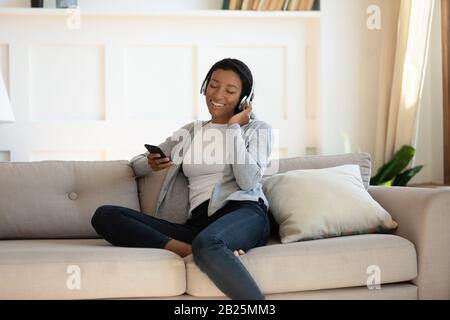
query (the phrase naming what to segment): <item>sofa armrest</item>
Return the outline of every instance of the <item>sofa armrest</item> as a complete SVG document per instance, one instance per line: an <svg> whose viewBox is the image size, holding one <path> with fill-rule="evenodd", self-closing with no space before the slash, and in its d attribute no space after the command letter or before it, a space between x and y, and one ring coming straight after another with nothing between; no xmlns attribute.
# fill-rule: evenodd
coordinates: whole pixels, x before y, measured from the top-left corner
<svg viewBox="0 0 450 320"><path fill-rule="evenodd" d="M429 189L425 188L370 186L368 191L375 200L387 210L399 225L395 234L409 240L415 245L418 261L418 277L413 281L418 287L418 299L450 299L450 188Z"/></svg>

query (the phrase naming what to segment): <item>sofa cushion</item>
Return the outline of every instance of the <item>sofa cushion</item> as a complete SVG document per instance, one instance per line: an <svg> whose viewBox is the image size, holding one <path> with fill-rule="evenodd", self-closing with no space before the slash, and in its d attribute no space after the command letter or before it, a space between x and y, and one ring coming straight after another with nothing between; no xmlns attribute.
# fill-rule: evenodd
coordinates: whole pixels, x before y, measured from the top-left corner
<svg viewBox="0 0 450 320"><path fill-rule="evenodd" d="M336 167L320 169L293 170L288 172L275 175L266 179L263 185L264 192L270 204L271 211L279 228L279 233L282 243L347 235L380 232L387 232L396 228L397 224L385 209L375 201L365 189L362 183L359 167L355 165L345 165Z"/></svg>
<svg viewBox="0 0 450 320"><path fill-rule="evenodd" d="M337 166L347 164L355 164L359 166L363 183L366 189L368 188L371 174L371 161L370 154L366 153L347 153L349 154L331 155L321 155L293 157L276 160L271 160L265 175L262 180L263 181L272 174L286 172L291 170L304 169L317 169ZM141 207L143 212L152 215L154 214L159 193L165 177L167 170L162 170L157 172L151 172L147 175L137 179ZM179 196L181 205L177 208L189 208L189 197L188 192L187 179L178 175L174 183L173 189ZM184 220L177 220L176 215L171 216L167 213L167 220L177 223L184 223ZM175 207L174 212L179 211Z"/></svg>
<svg viewBox="0 0 450 320"><path fill-rule="evenodd" d="M82 299L134 297L163 297L179 295L185 293L185 265L183 259L168 250L141 248L117 247L112 246L103 239L76 239L48 240L6 240L0 241L0 299Z"/></svg>
<svg viewBox="0 0 450 320"><path fill-rule="evenodd" d="M364 187L367 189L369 188L371 172L371 158L370 154L361 152L362 153L351 153L335 155L311 155L280 159L281 160L272 160L269 166L272 167L272 166L278 170L268 170L271 174L282 173L293 170L306 169L319 169L339 166L342 165L354 164L359 166L360 172ZM264 175L263 180L267 178L269 175Z"/></svg>
<svg viewBox="0 0 450 320"><path fill-rule="evenodd" d="M136 184L133 171L128 161L53 161L31 162L0 162L0 239L53 238L87 238L98 237L90 222L92 215L99 206L108 204L123 206L139 210L139 204Z"/></svg>
<svg viewBox="0 0 450 320"><path fill-rule="evenodd" d="M264 294L361 286L366 286L368 282L372 284L370 276L373 275L373 270L380 270L380 284L400 282L412 280L417 276L417 267L416 252L414 246L410 241L394 235L376 234L359 235L282 244L273 238L267 246L252 249L240 258L242 262L253 276ZM225 296L196 265L191 256L186 257L187 287L187 293L199 297ZM222 270L226 274L227 270Z"/></svg>
<svg viewBox="0 0 450 320"><path fill-rule="evenodd" d="M156 206L160 191L168 170L167 169L155 172L153 171L146 175L137 179L138 191L142 212L153 216L156 210ZM163 218L168 221L175 223L185 223L187 215L178 213L189 210L189 192L187 180L181 170L175 178L172 190L177 196L178 201L175 201L171 203L167 203L163 214Z"/></svg>

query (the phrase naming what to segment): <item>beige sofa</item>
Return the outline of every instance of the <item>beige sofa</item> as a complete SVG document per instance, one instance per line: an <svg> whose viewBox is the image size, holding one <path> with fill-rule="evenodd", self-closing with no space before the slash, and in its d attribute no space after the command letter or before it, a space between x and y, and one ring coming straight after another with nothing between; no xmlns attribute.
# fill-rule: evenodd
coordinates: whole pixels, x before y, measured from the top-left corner
<svg viewBox="0 0 450 320"><path fill-rule="evenodd" d="M150 174L136 180L129 161L99 161L85 162L44 161L40 162L0 162L0 299L224 299L223 295L193 261L192 256L182 258L171 252L159 249L114 247L97 235L89 222L93 213L99 205L110 204L125 206L152 214L165 171ZM295 169L320 168L346 164L359 164L363 178L370 193L393 217L400 225L394 234L367 234L282 244L275 234L267 245L249 251L242 260L269 299L450 299L450 189L436 189L381 187L368 187L370 172L370 155L362 153L330 156L311 156L283 159L279 162L279 172ZM174 186L182 198L187 196L181 182ZM380 279L381 287L368 289L372 279ZM379 271L376 278L372 270L374 265Z"/></svg>

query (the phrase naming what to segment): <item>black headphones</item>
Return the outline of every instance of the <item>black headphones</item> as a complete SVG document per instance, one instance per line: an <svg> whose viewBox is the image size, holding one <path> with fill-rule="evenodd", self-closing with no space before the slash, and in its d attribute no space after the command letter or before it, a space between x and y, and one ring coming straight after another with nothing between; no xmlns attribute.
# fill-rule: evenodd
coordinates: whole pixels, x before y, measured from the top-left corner
<svg viewBox="0 0 450 320"><path fill-rule="evenodd" d="M252 85L251 90L248 96L246 95L242 98L239 104L236 108L234 113L236 114L242 111L243 111L244 106L253 100L254 96L254 81L252 81ZM206 96L206 88L212 74L212 72L209 72L203 81L200 92L201 94ZM252 112L250 115L250 119L254 119L254 116Z"/></svg>

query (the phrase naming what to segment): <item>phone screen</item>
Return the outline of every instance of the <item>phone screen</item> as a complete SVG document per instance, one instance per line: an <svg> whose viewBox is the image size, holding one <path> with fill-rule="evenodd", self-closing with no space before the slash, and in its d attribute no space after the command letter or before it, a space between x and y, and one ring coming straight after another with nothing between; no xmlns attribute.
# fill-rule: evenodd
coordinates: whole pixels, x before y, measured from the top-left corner
<svg viewBox="0 0 450 320"><path fill-rule="evenodd" d="M147 150L151 153L156 153L161 154L159 155L163 158L167 157L166 156L162 150L157 146L147 144L143 145L145 146Z"/></svg>

